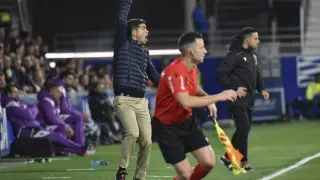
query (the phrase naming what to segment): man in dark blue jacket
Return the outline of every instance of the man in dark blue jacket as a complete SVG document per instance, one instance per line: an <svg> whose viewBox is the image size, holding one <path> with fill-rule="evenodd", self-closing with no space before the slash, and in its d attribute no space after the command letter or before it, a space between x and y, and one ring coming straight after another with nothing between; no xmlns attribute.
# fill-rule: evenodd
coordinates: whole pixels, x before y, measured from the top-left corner
<svg viewBox="0 0 320 180"><path fill-rule="evenodd" d="M120 166L116 178L118 180L125 180L127 174L126 169L137 139L140 147L137 157L137 166L134 179L145 180L151 148L151 121L148 109L148 100L144 96L148 79L151 79L153 83L158 84L160 77L152 63L149 55L149 51L145 46L147 42L147 38L149 33L146 26L146 22L142 19L134 19L127 21L129 11L130 11L132 0L120 0L120 4L116 21L116 33L114 41L114 57L113 62L114 70L113 78L115 99L114 100L114 107L125 129L125 137L122 145L120 161Z"/></svg>

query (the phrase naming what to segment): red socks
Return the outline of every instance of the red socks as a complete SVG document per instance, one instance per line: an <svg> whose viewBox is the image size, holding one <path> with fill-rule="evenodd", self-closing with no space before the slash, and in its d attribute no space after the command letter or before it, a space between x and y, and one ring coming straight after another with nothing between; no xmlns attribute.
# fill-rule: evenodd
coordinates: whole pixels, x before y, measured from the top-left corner
<svg viewBox="0 0 320 180"><path fill-rule="evenodd" d="M194 171L189 180L200 180L207 176L210 171L207 170L200 166L202 165L198 164L197 165L194 169ZM173 180L176 180L176 177L174 177Z"/></svg>
<svg viewBox="0 0 320 180"><path fill-rule="evenodd" d="M190 178L190 180L200 180L207 176L207 174L210 172L199 165L201 164L198 164L194 169L194 171Z"/></svg>

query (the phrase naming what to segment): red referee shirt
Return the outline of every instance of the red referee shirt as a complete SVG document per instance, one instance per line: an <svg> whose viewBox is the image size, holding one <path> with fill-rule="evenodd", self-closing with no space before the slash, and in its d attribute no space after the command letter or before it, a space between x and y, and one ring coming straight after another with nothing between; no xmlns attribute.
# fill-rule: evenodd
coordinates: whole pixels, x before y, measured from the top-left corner
<svg viewBox="0 0 320 180"><path fill-rule="evenodd" d="M197 66L190 70L187 69L182 59L176 59L166 68L164 70L161 74L161 76L156 97L155 116L161 123L169 125L176 124L181 124L191 116L192 112L191 108L186 109L182 107L179 102L174 97L179 93L184 92L188 92L190 96L195 96L197 88L197 70L198 72Z"/></svg>

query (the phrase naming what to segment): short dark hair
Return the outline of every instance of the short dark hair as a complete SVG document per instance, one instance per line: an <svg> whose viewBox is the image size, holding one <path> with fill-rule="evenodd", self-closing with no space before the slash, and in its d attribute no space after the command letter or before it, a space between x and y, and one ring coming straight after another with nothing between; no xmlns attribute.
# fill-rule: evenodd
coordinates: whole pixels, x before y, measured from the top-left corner
<svg viewBox="0 0 320 180"><path fill-rule="evenodd" d="M70 75L75 76L73 72L66 70L68 71L64 71L60 73L59 78L62 79L63 79L69 76Z"/></svg>
<svg viewBox="0 0 320 180"><path fill-rule="evenodd" d="M192 44L197 40L195 39L203 39L203 35L199 33L195 32L189 32L182 34L179 39L178 42L178 47L180 51L183 55L186 54L186 49Z"/></svg>
<svg viewBox="0 0 320 180"><path fill-rule="evenodd" d="M103 84L100 82L92 82L90 85L90 91L94 92L100 84Z"/></svg>
<svg viewBox="0 0 320 180"><path fill-rule="evenodd" d="M55 83L51 82L46 82L44 86L44 88L48 91L49 91L54 88L59 87L59 85Z"/></svg>
<svg viewBox="0 0 320 180"><path fill-rule="evenodd" d="M12 94L12 89L14 88L18 88L17 85L16 85L12 83L11 84L7 84L4 89L3 93L6 95L10 94L11 92Z"/></svg>
<svg viewBox="0 0 320 180"><path fill-rule="evenodd" d="M132 30L139 27L140 24L146 24L146 21L143 19L130 19L127 23L127 36L131 36L132 34Z"/></svg>
<svg viewBox="0 0 320 180"><path fill-rule="evenodd" d="M244 27L238 35L239 37L242 42L246 39L252 36L252 33L254 33L258 31L254 28L250 27L246 27L245 29Z"/></svg>

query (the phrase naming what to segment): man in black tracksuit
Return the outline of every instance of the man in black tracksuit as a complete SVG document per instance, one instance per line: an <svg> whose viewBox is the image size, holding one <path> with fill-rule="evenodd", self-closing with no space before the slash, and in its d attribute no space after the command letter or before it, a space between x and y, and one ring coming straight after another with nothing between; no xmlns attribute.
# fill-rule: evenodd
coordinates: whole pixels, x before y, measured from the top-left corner
<svg viewBox="0 0 320 180"><path fill-rule="evenodd" d="M258 57L254 50L260 42L257 31L253 28L245 28L234 38L232 43L229 48L229 51L220 65L217 70L217 79L225 89L231 89L236 90L238 97L235 103L230 104L229 108L235 121L237 129L232 138L232 143L236 149L238 149L243 154L242 167L248 170L252 169L248 163L248 136L251 125L256 90L258 90L263 96L266 101L269 97L269 93L265 90L258 66ZM231 166L230 159L225 154L225 157L221 157L220 161L226 165L230 170Z"/></svg>
<svg viewBox="0 0 320 180"><path fill-rule="evenodd" d="M149 161L152 143L151 124L151 120L148 107L148 100L144 97L148 79L152 80L154 84L158 85L160 77L152 63L149 55L149 51L145 46L149 31L147 30L146 23L143 19L134 19L127 21L129 11L130 11L132 0L119 0L120 4L116 21L116 32L114 42L113 76L113 83L115 99L113 103L115 112L116 112L125 130L125 137L122 143L120 159L120 166L116 176L116 180L125 180L127 175L126 170L136 142L139 144L139 150L137 156L137 163L134 178L136 180L145 180Z"/></svg>

